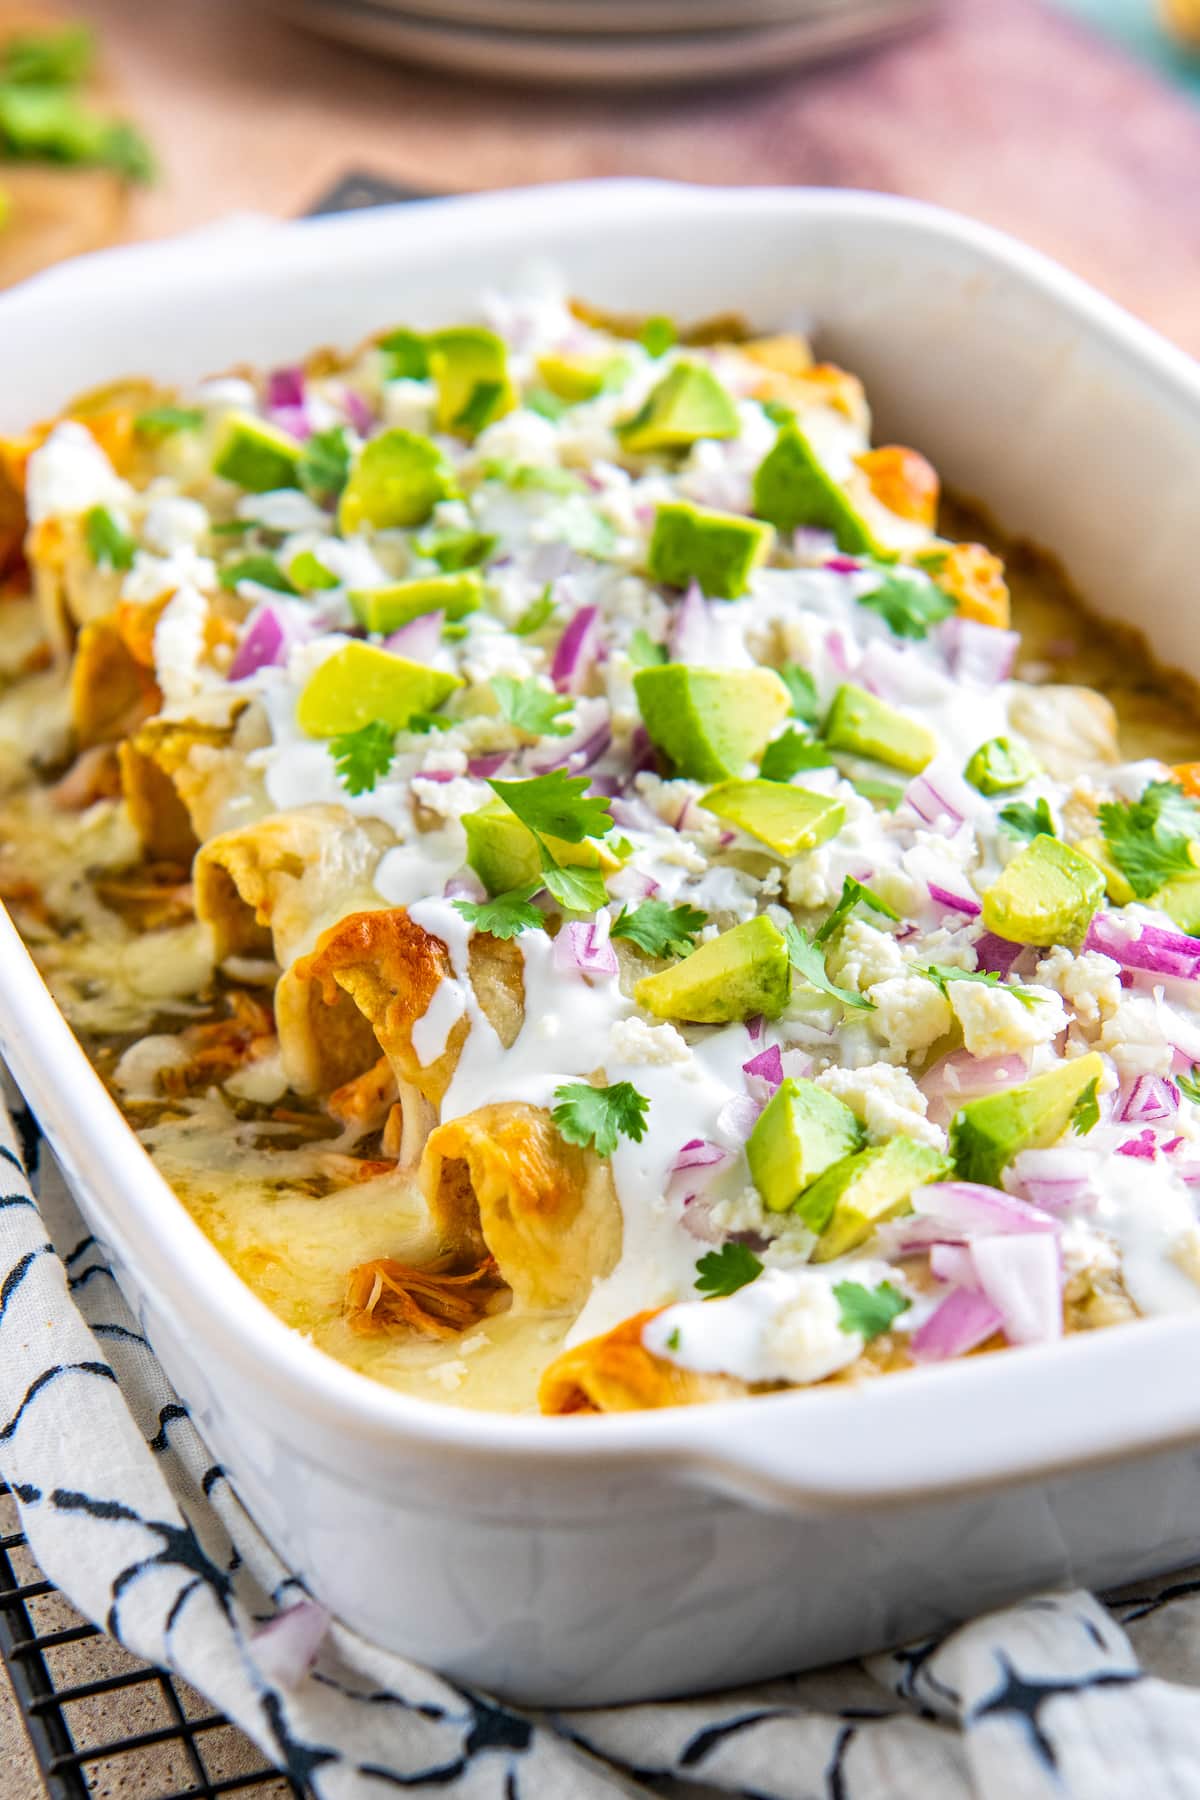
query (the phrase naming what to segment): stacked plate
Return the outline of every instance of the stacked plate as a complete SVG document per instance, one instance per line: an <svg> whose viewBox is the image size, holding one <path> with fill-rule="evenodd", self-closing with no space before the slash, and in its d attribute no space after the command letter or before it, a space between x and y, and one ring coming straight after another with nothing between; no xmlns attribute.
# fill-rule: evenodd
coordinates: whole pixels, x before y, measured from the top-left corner
<svg viewBox="0 0 1200 1800"><path fill-rule="evenodd" d="M531 83L632 87L699 82L762 73L847 52L913 26L932 12L937 0L269 0L275 11L321 32L397 57L469 75Z"/></svg>

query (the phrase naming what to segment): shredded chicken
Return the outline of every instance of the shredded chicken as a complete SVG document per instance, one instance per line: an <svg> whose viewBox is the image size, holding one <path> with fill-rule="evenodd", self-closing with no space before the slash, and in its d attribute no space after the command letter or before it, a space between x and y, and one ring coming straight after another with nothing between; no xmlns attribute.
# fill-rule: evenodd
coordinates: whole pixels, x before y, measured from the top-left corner
<svg viewBox="0 0 1200 1800"><path fill-rule="evenodd" d="M189 1027L181 1034L181 1041L191 1055L187 1064L164 1068L160 1073L160 1083L165 1094L175 1097L219 1084L238 1068L272 1053L277 1047L272 1010L268 1001L245 990L234 990L229 996L231 1017Z"/></svg>
<svg viewBox="0 0 1200 1800"><path fill-rule="evenodd" d="M473 1325L490 1312L503 1288L494 1259L488 1256L470 1269L454 1271L445 1258L419 1268L386 1257L360 1264L348 1273L344 1315L353 1332L365 1334L404 1330L435 1338L451 1338Z"/></svg>
<svg viewBox="0 0 1200 1800"><path fill-rule="evenodd" d="M193 887L184 866L171 862L145 864L121 874L98 877L94 883L97 897L128 924L140 930L153 930L183 924L192 918L194 910Z"/></svg>

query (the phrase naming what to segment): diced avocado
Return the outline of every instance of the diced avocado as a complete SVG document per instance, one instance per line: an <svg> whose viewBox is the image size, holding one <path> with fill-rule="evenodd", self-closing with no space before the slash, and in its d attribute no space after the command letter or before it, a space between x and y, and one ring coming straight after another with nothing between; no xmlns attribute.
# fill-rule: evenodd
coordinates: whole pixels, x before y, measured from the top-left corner
<svg viewBox="0 0 1200 1800"><path fill-rule="evenodd" d="M635 454L685 449L701 439L735 437L741 428L734 401L706 365L681 360L657 383L635 415L615 425L616 435L626 450Z"/></svg>
<svg viewBox="0 0 1200 1800"><path fill-rule="evenodd" d="M675 965L639 981L634 993L637 1004L659 1017L701 1023L724 1023L760 1014L773 1019L783 1011L790 997L791 971L786 939L766 914L761 914L707 941Z"/></svg>
<svg viewBox="0 0 1200 1800"><path fill-rule="evenodd" d="M825 1171L860 1148L865 1139L864 1129L850 1107L809 1080L784 1079L756 1123L746 1144L751 1175L766 1207L775 1213L787 1210Z"/></svg>
<svg viewBox="0 0 1200 1800"><path fill-rule="evenodd" d="M347 536L367 527L382 529L415 526L425 522L439 501L456 497L459 492L452 467L431 439L394 427L369 440L360 451L342 491L338 511L339 530Z"/></svg>
<svg viewBox="0 0 1200 1800"><path fill-rule="evenodd" d="M718 599L736 599L746 592L751 571L768 557L774 537L773 528L761 522L683 502L665 502L658 506L647 558L647 571L654 580L682 589L695 579L706 596Z"/></svg>
<svg viewBox="0 0 1200 1800"><path fill-rule="evenodd" d="M854 684L843 684L836 693L825 724L823 737L832 748L866 756L908 773L917 774L932 760L937 750L937 740L933 733L915 719Z"/></svg>
<svg viewBox="0 0 1200 1800"><path fill-rule="evenodd" d="M1009 1089L966 1102L953 1117L950 1130L950 1149L959 1178L985 1185L997 1185L1003 1169L1022 1149L1051 1147L1066 1131L1077 1103L1093 1081L1103 1080L1105 1063L1098 1053L1092 1052Z"/></svg>
<svg viewBox="0 0 1200 1800"><path fill-rule="evenodd" d="M418 578L375 589L351 590L347 597L356 616L369 632L387 634L422 614L441 611L452 621L479 609L483 596L483 581L476 571L464 571L459 573Z"/></svg>
<svg viewBox="0 0 1200 1800"><path fill-rule="evenodd" d="M1157 891L1151 903L1165 912L1180 929L1190 935L1200 935L1200 870L1194 875L1183 875L1174 878Z"/></svg>
<svg viewBox="0 0 1200 1800"><path fill-rule="evenodd" d="M213 472L250 492L261 493L297 486L301 445L286 432L252 415L236 412L228 415L221 429L212 464Z"/></svg>
<svg viewBox="0 0 1200 1800"><path fill-rule="evenodd" d="M467 863L478 874L490 894L495 895L539 881L542 868L537 839L503 802L496 798L483 807L461 816L468 842ZM575 844L550 836L544 836L546 847L560 866L612 869L619 866L616 860L597 843L587 839Z"/></svg>
<svg viewBox="0 0 1200 1800"><path fill-rule="evenodd" d="M1051 836L1041 833L1019 852L982 896L982 919L986 929L1013 942L1037 946L1074 945L1082 941L1091 918L1105 895L1104 875L1092 860Z"/></svg>
<svg viewBox="0 0 1200 1800"><path fill-rule="evenodd" d="M436 332L426 339L429 371L437 387L435 422L438 430L474 438L488 423L512 410L519 401L508 374L506 346L496 334L482 327L460 327Z"/></svg>
<svg viewBox="0 0 1200 1800"><path fill-rule="evenodd" d="M1131 904L1137 897L1133 888L1124 874L1112 860L1106 841L1102 836L1097 835L1080 840L1074 847L1078 852L1097 865L1103 875L1108 896L1117 906Z"/></svg>
<svg viewBox="0 0 1200 1800"><path fill-rule="evenodd" d="M1039 770L1039 766L1029 750L1021 743L1001 736L986 741L978 747L966 764L964 774L967 781L982 793L988 796L1015 790L1025 785Z"/></svg>
<svg viewBox="0 0 1200 1800"><path fill-rule="evenodd" d="M339 586L339 578L322 564L313 551L304 549L292 557L286 571L289 579L298 591L325 590Z"/></svg>
<svg viewBox="0 0 1200 1800"><path fill-rule="evenodd" d="M543 383L557 397L570 404L585 402L621 384L628 372L629 361L623 356L583 356L561 352L544 354L537 359L537 371Z"/></svg>
<svg viewBox="0 0 1200 1800"><path fill-rule="evenodd" d="M824 469L811 444L794 421L783 425L774 445L756 471L753 486L753 511L787 535L802 525L832 531L840 550L851 554L868 553L883 560L895 560L894 554L878 542L843 487Z"/></svg>
<svg viewBox="0 0 1200 1800"><path fill-rule="evenodd" d="M781 856L790 857L811 850L835 836L845 823L845 805L839 800L778 781L759 779L744 781L727 781L709 790L699 803L707 810L741 828Z"/></svg>
<svg viewBox="0 0 1200 1800"><path fill-rule="evenodd" d="M832 1166L802 1197L794 1209L820 1237L811 1257L814 1262L826 1262L848 1253L866 1241L883 1221L911 1211L911 1193L916 1187L949 1177L954 1171L950 1158L932 1147L900 1135L884 1145L859 1152Z"/></svg>
<svg viewBox="0 0 1200 1800"><path fill-rule="evenodd" d="M783 681L772 671L765 668L718 670L668 663L641 668L634 676L635 693L645 726L653 742L669 756L680 775L703 781L717 781L741 775L747 763L756 758L790 709L790 697Z"/></svg>
<svg viewBox="0 0 1200 1800"><path fill-rule="evenodd" d="M299 695L296 718L302 730L312 737L326 738L352 732L378 720L396 730L402 729L415 712L433 712L463 683L459 677L395 656L381 648L354 641L335 652L318 666Z"/></svg>

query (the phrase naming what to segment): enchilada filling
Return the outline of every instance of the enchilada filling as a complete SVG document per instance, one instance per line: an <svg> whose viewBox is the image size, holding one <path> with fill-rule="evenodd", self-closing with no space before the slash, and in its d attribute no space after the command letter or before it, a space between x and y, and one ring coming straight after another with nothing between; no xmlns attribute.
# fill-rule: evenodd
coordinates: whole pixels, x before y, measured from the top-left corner
<svg viewBox="0 0 1200 1800"><path fill-rule="evenodd" d="M87 397L3 452L5 494L24 496L0 603L0 894L105 1079L185 1204L261 1299L331 1354L394 1385L472 1405L575 1413L698 1403L880 1374L1200 1305L1200 732L1189 705L1128 641L1082 619L1051 566L954 537L932 465L908 446L873 445L863 388L794 335L754 338L731 318L697 330L603 314L541 292L486 301L486 325L385 332L352 354L168 392L133 383Z"/></svg>

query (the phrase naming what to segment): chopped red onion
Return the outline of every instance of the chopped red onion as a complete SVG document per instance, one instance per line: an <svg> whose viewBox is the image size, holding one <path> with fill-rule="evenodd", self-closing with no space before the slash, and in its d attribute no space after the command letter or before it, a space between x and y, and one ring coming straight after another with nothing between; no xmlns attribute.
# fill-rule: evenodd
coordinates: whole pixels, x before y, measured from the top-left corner
<svg viewBox="0 0 1200 1800"><path fill-rule="evenodd" d="M974 943L978 969L1006 976L1011 973L1013 966L1025 951L1025 946L1002 938L986 930Z"/></svg>
<svg viewBox="0 0 1200 1800"><path fill-rule="evenodd" d="M266 406L272 410L283 408L302 408L306 401L305 375L303 369L297 366L276 368L268 374L266 380Z"/></svg>
<svg viewBox="0 0 1200 1800"><path fill-rule="evenodd" d="M795 1048L790 1048L782 1053L783 1072L785 1077L797 1080L807 1077L811 1074L814 1065L813 1058L803 1051Z"/></svg>
<svg viewBox="0 0 1200 1800"><path fill-rule="evenodd" d="M792 533L792 547L794 555L802 562L829 567L836 555L836 538L832 532L812 527L799 527Z"/></svg>
<svg viewBox="0 0 1200 1800"><path fill-rule="evenodd" d="M940 640L953 674L959 679L973 682L981 686L992 687L1010 677L1020 644L1020 634L956 615L944 622L940 629Z"/></svg>
<svg viewBox="0 0 1200 1800"><path fill-rule="evenodd" d="M752 1044L757 1044L761 1042L765 1027L765 1017L761 1013L748 1017L744 1022L745 1028Z"/></svg>
<svg viewBox="0 0 1200 1800"><path fill-rule="evenodd" d="M825 650L831 664L838 674L845 675L850 672L850 659L843 636L838 630L828 632L825 642Z"/></svg>
<svg viewBox="0 0 1200 1800"><path fill-rule="evenodd" d="M763 1102L746 1095L738 1095L730 1098L722 1107L717 1117L715 1128L718 1134L728 1143L742 1145L753 1129L763 1109Z"/></svg>
<svg viewBox="0 0 1200 1800"><path fill-rule="evenodd" d="M1002 1176L1007 1191L1018 1193L1036 1207L1057 1214L1093 1204L1096 1198L1091 1176L1096 1164L1090 1152L1069 1146L1055 1148L1023 1150L1017 1154Z"/></svg>
<svg viewBox="0 0 1200 1800"><path fill-rule="evenodd" d="M613 800L610 809L615 824L626 830L635 830L647 832L656 832L664 827L665 821L640 798L622 797Z"/></svg>
<svg viewBox="0 0 1200 1800"><path fill-rule="evenodd" d="M562 973L572 973L595 977L611 978L618 974L617 958L609 940L611 920L605 910L584 921L566 923L560 930L553 943L553 960L555 968Z"/></svg>
<svg viewBox="0 0 1200 1800"><path fill-rule="evenodd" d="M458 771L443 769L422 769L417 774L415 779L430 781L437 783L447 783L457 778Z"/></svg>
<svg viewBox="0 0 1200 1800"><path fill-rule="evenodd" d="M972 1243L972 1253L981 1289L1002 1316L1004 1333L1011 1344L1045 1343L1062 1336L1061 1265L1057 1243L1045 1235L1031 1234L987 1237Z"/></svg>
<svg viewBox="0 0 1200 1800"><path fill-rule="evenodd" d="M310 417L306 408L289 406L272 408L269 415L273 423L298 441L304 442L314 434Z"/></svg>
<svg viewBox="0 0 1200 1800"><path fill-rule="evenodd" d="M781 1085L784 1078L781 1047L775 1044L759 1052L742 1065L744 1074L749 1078L763 1084L772 1092Z"/></svg>
<svg viewBox="0 0 1200 1800"><path fill-rule="evenodd" d="M1113 914L1097 914L1092 918L1084 943L1085 950L1101 952L1126 967L1146 970L1159 975L1191 980L1200 979L1200 939L1150 925L1130 927Z"/></svg>
<svg viewBox="0 0 1200 1800"><path fill-rule="evenodd" d="M1179 1109L1179 1094L1173 1083L1163 1077L1144 1075L1137 1079L1119 1107L1118 1116L1122 1123L1142 1123L1170 1117Z"/></svg>
<svg viewBox="0 0 1200 1800"><path fill-rule="evenodd" d="M653 897L658 891L659 885L656 881L630 865L627 865L610 878L607 884L610 893L614 898L638 902Z"/></svg>
<svg viewBox="0 0 1200 1800"><path fill-rule="evenodd" d="M551 679L560 691L574 693L579 692L595 659L599 644L599 609L594 606L583 606L576 611L563 633L556 648L551 668Z"/></svg>
<svg viewBox="0 0 1200 1800"><path fill-rule="evenodd" d="M693 1169L720 1166L732 1160L731 1152L712 1141L696 1138L689 1141L682 1146L672 1167L672 1173Z"/></svg>
<svg viewBox="0 0 1200 1800"><path fill-rule="evenodd" d="M493 752L468 759L467 770L472 777L486 779L496 774L508 760L508 752Z"/></svg>
<svg viewBox="0 0 1200 1800"><path fill-rule="evenodd" d="M913 1216L934 1229L933 1241L955 1242L972 1241L979 1235L1008 1234L1059 1233L1061 1223L1051 1215L1008 1193L980 1184L963 1181L949 1181L926 1185L915 1190L912 1197Z"/></svg>
<svg viewBox="0 0 1200 1800"><path fill-rule="evenodd" d="M232 681L241 681L266 666L279 666L286 663L293 635L286 617L275 606L267 605L251 615L226 677Z"/></svg>
<svg viewBox="0 0 1200 1800"><path fill-rule="evenodd" d="M359 435L364 438L369 437L375 422L374 415L363 396L349 385L344 385L342 397L343 407L350 422Z"/></svg>
<svg viewBox="0 0 1200 1800"><path fill-rule="evenodd" d="M252 1633L250 1640L252 1659L258 1671L270 1684L288 1689L296 1687L314 1664L330 1624L330 1615L317 1602L306 1598L278 1613L275 1617Z"/></svg>
<svg viewBox="0 0 1200 1800"><path fill-rule="evenodd" d="M1025 1078L1028 1072L1027 1060L1021 1053L1013 1053L987 1058L976 1058L963 1049L941 1058L919 1082L928 1102L928 1116L932 1122L945 1126L964 1101L981 1095L1000 1091Z"/></svg>
<svg viewBox="0 0 1200 1800"><path fill-rule="evenodd" d="M985 1295L965 1288L959 1288L950 1293L923 1324L912 1335L909 1342L911 1354L917 1361L936 1361L957 1357L975 1348L1001 1328L1003 1321L1000 1311Z"/></svg>
<svg viewBox="0 0 1200 1800"><path fill-rule="evenodd" d="M936 903L950 910L958 912L970 917L980 916L982 909L980 903L973 897L954 892L939 885L930 883L928 887L930 898Z"/></svg>
<svg viewBox="0 0 1200 1800"><path fill-rule="evenodd" d="M439 611L420 615L399 628L385 639L382 647L387 651L419 663L432 663L440 651L442 644L441 634L445 618L444 612Z"/></svg>
<svg viewBox="0 0 1200 1800"><path fill-rule="evenodd" d="M548 774L555 770L564 769L572 776L583 773L604 755L612 741L610 719L606 707L597 721L581 725L568 737L549 741L553 748L550 754L530 762L531 771L536 775Z"/></svg>
<svg viewBox="0 0 1200 1800"><path fill-rule="evenodd" d="M949 1285L964 1287L978 1291L979 1285L971 1250L967 1246L936 1243L929 1248L929 1269L936 1279Z"/></svg>
<svg viewBox="0 0 1200 1800"><path fill-rule="evenodd" d="M862 566L859 562L849 556L838 554L828 558L824 566L829 570L842 573L854 573L859 571Z"/></svg>
<svg viewBox="0 0 1200 1800"><path fill-rule="evenodd" d="M538 545L531 551L526 567L529 578L538 588L557 581L575 565L576 557L568 544L562 540Z"/></svg>
<svg viewBox="0 0 1200 1800"><path fill-rule="evenodd" d="M668 649L672 662L703 663L708 656L711 639L711 623L707 603L698 583L692 582L674 608L668 634Z"/></svg>
<svg viewBox="0 0 1200 1800"><path fill-rule="evenodd" d="M960 775L947 761L939 758L940 767L932 765L910 783L903 798L923 822L947 835L953 835L976 807L977 797Z"/></svg>
<svg viewBox="0 0 1200 1800"><path fill-rule="evenodd" d="M1130 1139L1116 1147L1115 1153L1135 1159L1151 1161L1155 1160L1157 1153L1157 1141L1152 1130L1146 1127L1136 1138Z"/></svg>
<svg viewBox="0 0 1200 1800"><path fill-rule="evenodd" d="M443 891L443 897L448 899L463 898L478 903L487 900L487 892L477 875L467 867L446 880Z"/></svg>

